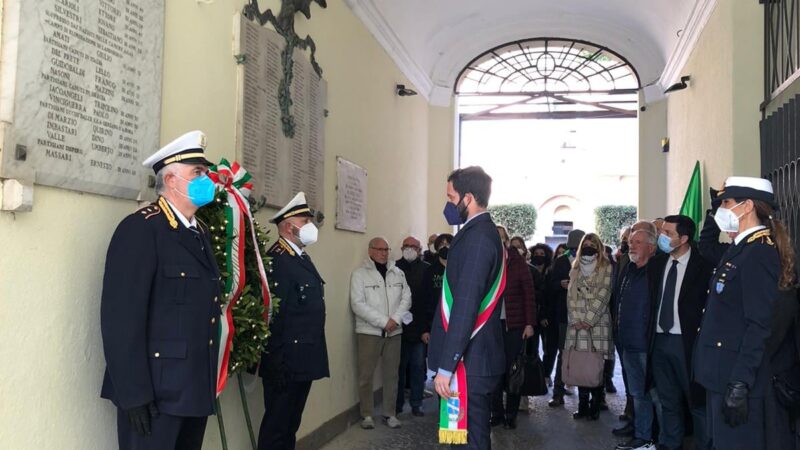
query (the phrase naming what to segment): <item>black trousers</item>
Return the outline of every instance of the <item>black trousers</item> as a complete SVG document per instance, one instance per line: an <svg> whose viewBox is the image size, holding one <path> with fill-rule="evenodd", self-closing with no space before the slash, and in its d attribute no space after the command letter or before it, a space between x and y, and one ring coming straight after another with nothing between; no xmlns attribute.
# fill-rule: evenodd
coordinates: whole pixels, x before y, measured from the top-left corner
<svg viewBox="0 0 800 450"><path fill-rule="evenodd" d="M484 377L467 375L468 402L468 414L467 418L468 436L468 441L466 446L459 445L451 446L451 450L491 450L491 437L490 414L491 402L492 396L498 385L502 384L502 375Z"/></svg>
<svg viewBox="0 0 800 450"><path fill-rule="evenodd" d="M296 433L299 428L306 402L311 386L311 381L295 382L289 382L285 388L280 389L262 378L264 390L265 413L261 423L258 439L258 450L294 450L296 442Z"/></svg>
<svg viewBox="0 0 800 450"><path fill-rule="evenodd" d="M151 419L151 434L143 436L139 434L131 428L127 413L118 408L117 414L118 440L120 450L201 450L207 421L207 417L180 417L163 414Z"/></svg>
<svg viewBox="0 0 800 450"><path fill-rule="evenodd" d="M557 355L559 351L559 324L554 322L550 322L547 327L541 327L541 334L543 345L543 356L542 358L544 373L546 377L552 376L552 373L555 366Z"/></svg>
<svg viewBox="0 0 800 450"><path fill-rule="evenodd" d="M518 413L521 398L519 395L507 393L505 409L503 403L503 395L505 383L500 382L492 397L492 417L504 417L511 420L515 419ZM523 343L522 335L523 329L513 329L504 331L504 347L506 359L506 377L517 355L521 352Z"/></svg>

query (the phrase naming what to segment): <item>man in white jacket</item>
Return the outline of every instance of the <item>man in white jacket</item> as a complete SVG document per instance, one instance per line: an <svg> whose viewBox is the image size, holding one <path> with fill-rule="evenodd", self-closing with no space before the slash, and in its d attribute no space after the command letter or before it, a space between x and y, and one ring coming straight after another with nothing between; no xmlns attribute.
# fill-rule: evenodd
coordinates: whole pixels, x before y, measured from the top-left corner
<svg viewBox="0 0 800 450"><path fill-rule="evenodd" d="M391 428L397 428L402 425L393 412L397 396L398 368L400 363L402 323L411 306L411 293L404 274L389 258L390 249L387 240L377 237L369 242L368 256L362 267L356 269L351 276L350 303L355 316L355 323L357 338L357 356L360 410L362 418L361 426L365 429L374 429L373 412L373 375L379 360L382 364L383 386L383 407L385 423Z"/></svg>

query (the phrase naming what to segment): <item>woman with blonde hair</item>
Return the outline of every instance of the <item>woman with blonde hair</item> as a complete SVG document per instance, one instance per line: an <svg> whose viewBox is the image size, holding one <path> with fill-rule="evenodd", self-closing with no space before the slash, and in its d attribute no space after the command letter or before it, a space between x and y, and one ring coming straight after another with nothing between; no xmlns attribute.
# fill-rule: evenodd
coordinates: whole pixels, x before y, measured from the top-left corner
<svg viewBox="0 0 800 450"><path fill-rule="evenodd" d="M605 360L613 360L614 353L609 306L611 294L611 282L612 266L606 255L602 241L597 234L591 233L585 235L581 242L571 271L567 295L568 320L569 328L564 349L574 348L578 351L589 351L593 348L603 354ZM573 415L574 419L588 418L596 421L599 417L600 403L602 399L604 386L602 382L597 386L579 386L579 409Z"/></svg>

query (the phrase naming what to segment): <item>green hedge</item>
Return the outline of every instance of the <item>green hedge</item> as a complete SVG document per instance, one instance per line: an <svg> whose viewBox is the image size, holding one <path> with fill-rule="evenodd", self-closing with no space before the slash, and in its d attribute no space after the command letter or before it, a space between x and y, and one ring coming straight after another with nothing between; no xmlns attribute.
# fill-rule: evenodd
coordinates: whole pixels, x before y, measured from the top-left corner
<svg viewBox="0 0 800 450"><path fill-rule="evenodd" d="M489 207L488 209L495 223L504 225L507 229L511 238L516 235L522 236L526 240L531 238L534 234L536 230L537 211L534 205L530 204L507 204L505 205L498 205Z"/></svg>
<svg viewBox="0 0 800 450"><path fill-rule="evenodd" d="M598 234L606 245L619 245L619 231L624 227L632 225L636 221L637 215L637 209L635 206L613 205L606 205L595 208L595 221L596 229Z"/></svg>

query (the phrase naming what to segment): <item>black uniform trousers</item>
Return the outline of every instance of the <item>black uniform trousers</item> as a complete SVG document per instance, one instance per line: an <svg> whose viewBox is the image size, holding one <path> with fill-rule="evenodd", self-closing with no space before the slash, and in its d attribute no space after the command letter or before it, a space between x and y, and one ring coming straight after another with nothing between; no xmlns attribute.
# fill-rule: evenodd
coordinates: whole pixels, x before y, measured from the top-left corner
<svg viewBox="0 0 800 450"><path fill-rule="evenodd" d="M467 422L468 434L466 446L460 445L451 446L451 450L491 450L491 433L490 418L491 404L493 393L502 382L503 375L491 376L467 376L468 402L468 413Z"/></svg>
<svg viewBox="0 0 800 450"><path fill-rule="evenodd" d="M505 408L503 402L503 394L506 383L502 382L497 386L492 399L492 417L502 418L506 420L514 420L517 416L521 399L521 395L508 393L506 395L506 403ZM522 350L523 343L522 334L524 329L518 328L504 331L504 343L506 359L506 378L517 356Z"/></svg>
<svg viewBox="0 0 800 450"><path fill-rule="evenodd" d="M722 409L725 394L707 391L707 431L711 437L713 448L717 450L765 450L765 420L764 399L748 397L748 414L746 423L735 428L725 424Z"/></svg>
<svg viewBox="0 0 800 450"><path fill-rule="evenodd" d="M262 378L264 391L265 413L261 423L258 439L258 450L291 450L295 448L296 440L296 433L299 428L307 399L311 386L312 381L303 381L299 382L289 381L286 386L281 389L270 382L266 378Z"/></svg>
<svg viewBox="0 0 800 450"><path fill-rule="evenodd" d="M127 412L117 408L118 441L120 450L201 450L207 421L207 417L181 417L169 415L162 413L151 419L151 434L143 436L131 428Z"/></svg>

